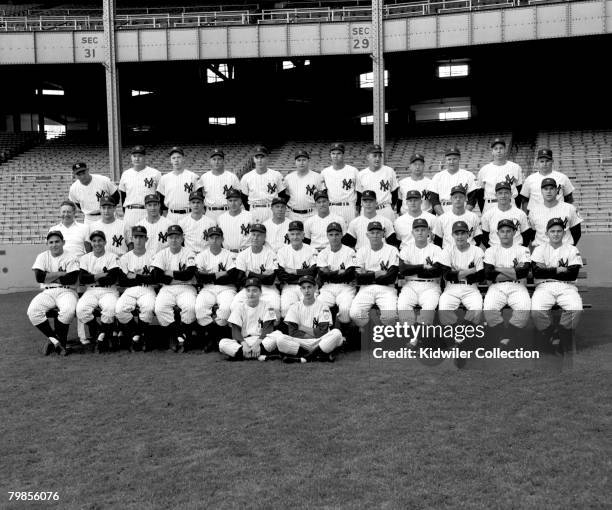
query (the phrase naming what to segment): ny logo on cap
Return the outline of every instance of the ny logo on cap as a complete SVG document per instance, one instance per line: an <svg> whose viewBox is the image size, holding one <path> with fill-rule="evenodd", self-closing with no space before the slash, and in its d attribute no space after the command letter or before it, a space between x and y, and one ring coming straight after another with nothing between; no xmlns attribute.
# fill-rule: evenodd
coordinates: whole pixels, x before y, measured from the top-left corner
<svg viewBox="0 0 612 510"><path fill-rule="evenodd" d="M106 194L107 193L103 190L101 191L96 191L96 193L95 194L98 201L99 202L101 198L105 196Z"/></svg>
<svg viewBox="0 0 612 510"><path fill-rule="evenodd" d="M161 232L159 232L158 235L158 242L163 243L167 243L167 233Z"/></svg>
<svg viewBox="0 0 612 510"><path fill-rule="evenodd" d="M218 271L226 271L226 269L225 265L221 262L219 262L218 265Z"/></svg>
<svg viewBox="0 0 612 510"><path fill-rule="evenodd" d="M223 192L226 196L232 189L233 191L233 187L232 186L224 185L223 188Z"/></svg>
<svg viewBox="0 0 612 510"><path fill-rule="evenodd" d="M249 229L250 225L248 223L247 225L241 224L240 228L241 230L241 235L245 236L249 234Z"/></svg>
<svg viewBox="0 0 612 510"><path fill-rule="evenodd" d="M277 185L273 183L268 183L267 186L267 191L269 194L273 194L276 193L277 187Z"/></svg>
<svg viewBox="0 0 612 510"><path fill-rule="evenodd" d="M154 184L154 180L151 176L151 178L146 178L144 179L144 183L145 187L149 188L153 188Z"/></svg>
<svg viewBox="0 0 612 510"><path fill-rule="evenodd" d="M191 193L193 190L193 183L184 183L184 191L188 193Z"/></svg>
<svg viewBox="0 0 612 510"><path fill-rule="evenodd" d="M515 184L516 178L515 176L511 176L508 174L506 174L505 178L505 182L506 182L511 185Z"/></svg>
<svg viewBox="0 0 612 510"><path fill-rule="evenodd" d="M380 261L380 267L382 271L388 271L389 267L389 262Z"/></svg>
<svg viewBox="0 0 612 510"><path fill-rule="evenodd" d="M287 232L284 237L284 243L286 244L290 244L290 240Z"/></svg>
<svg viewBox="0 0 612 510"><path fill-rule="evenodd" d="M353 182L352 178L347 181L346 179L343 179L342 184L342 188L345 190L350 190L352 186Z"/></svg>
<svg viewBox="0 0 612 510"><path fill-rule="evenodd" d="M204 230L203 232L203 236L202 236L205 241L208 241L209 239L209 235L207 230Z"/></svg>
<svg viewBox="0 0 612 510"><path fill-rule="evenodd" d="M462 189L463 189L464 193L467 194L468 184L466 183L464 184L460 183L456 186L458 187Z"/></svg>
<svg viewBox="0 0 612 510"><path fill-rule="evenodd" d="M311 185L306 185L306 194L312 196L313 196L316 189L316 187L315 185L309 186Z"/></svg>
<svg viewBox="0 0 612 510"><path fill-rule="evenodd" d="M388 181L380 181L380 187L381 191L389 191L390 189L390 182Z"/></svg>
<svg viewBox="0 0 612 510"><path fill-rule="evenodd" d="M120 236L114 235L113 234L112 241L112 245L115 247L120 247L123 242L124 238L123 235L118 235Z"/></svg>

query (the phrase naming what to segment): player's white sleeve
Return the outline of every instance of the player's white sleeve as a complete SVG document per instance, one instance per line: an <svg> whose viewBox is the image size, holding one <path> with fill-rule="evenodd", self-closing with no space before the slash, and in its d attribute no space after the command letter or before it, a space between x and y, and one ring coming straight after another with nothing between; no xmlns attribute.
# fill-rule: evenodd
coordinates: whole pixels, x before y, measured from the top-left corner
<svg viewBox="0 0 612 510"><path fill-rule="evenodd" d="M569 223L568 227L570 228L575 226L583 222L583 219L579 214L576 208L573 204L567 204L571 206L570 208Z"/></svg>
<svg viewBox="0 0 612 510"><path fill-rule="evenodd" d="M537 263L543 264L545 263L544 250L545 246L537 246L534 250L531 255L531 261Z"/></svg>
<svg viewBox="0 0 612 510"><path fill-rule="evenodd" d="M444 238L443 226L443 222L441 218L438 218L432 229L432 233L436 236L441 237L439 238Z"/></svg>
<svg viewBox="0 0 612 510"><path fill-rule="evenodd" d="M490 218L491 214L488 212L493 210L495 209L489 208L481 217L481 227L482 231L490 232L491 231L490 222Z"/></svg>
<svg viewBox="0 0 612 510"><path fill-rule="evenodd" d="M575 246L569 245L571 254L568 258L568 265L578 265L582 266L583 264L580 254L578 250Z"/></svg>
<svg viewBox="0 0 612 510"><path fill-rule="evenodd" d="M484 254L482 250L480 248L476 247L476 252L474 262L477 271L478 271L482 270L484 266L483 265Z"/></svg>
<svg viewBox="0 0 612 510"><path fill-rule="evenodd" d="M530 188L531 179L526 178L524 183L521 189L520 194L526 198L529 198L531 193Z"/></svg>
<svg viewBox="0 0 612 510"><path fill-rule="evenodd" d="M390 266L399 266L399 253L397 249L393 249L391 252L389 263Z"/></svg>
<svg viewBox="0 0 612 510"><path fill-rule="evenodd" d="M166 194L166 183L167 179L163 178L165 177L163 175L162 177L159 181L157 188L157 192L165 196Z"/></svg>
<svg viewBox="0 0 612 510"><path fill-rule="evenodd" d="M356 225L357 227L357 218L349 223L347 230L347 233L353 237L354 239L358 239L358 235Z"/></svg>
<svg viewBox="0 0 612 510"><path fill-rule="evenodd" d="M572 193L575 189L575 188L568 177L564 175L563 178L562 186L563 190L563 195L566 196Z"/></svg>
<svg viewBox="0 0 612 510"><path fill-rule="evenodd" d="M483 261L484 263L489 264L495 266L495 258L494 249L495 248L491 247L485 250Z"/></svg>
<svg viewBox="0 0 612 510"><path fill-rule="evenodd" d="M248 179L246 178L247 174L246 174L241 178L240 183L240 192L247 196L249 195L249 188Z"/></svg>
<svg viewBox="0 0 612 510"><path fill-rule="evenodd" d="M387 238L396 232L392 221L385 217L384 216L383 218L385 226L385 237Z"/></svg>
<svg viewBox="0 0 612 510"><path fill-rule="evenodd" d="M484 187L483 178L483 168L480 168L477 174L476 183L477 188L479 189Z"/></svg>
<svg viewBox="0 0 612 510"><path fill-rule="evenodd" d="M106 180L107 191L109 194L109 196L111 196L117 191L117 187L114 182L109 179L108 177L104 176Z"/></svg>
<svg viewBox="0 0 612 510"><path fill-rule="evenodd" d="M398 189L399 187L399 181L398 181L396 172L393 168L392 170L391 175L391 191L394 191Z"/></svg>
<svg viewBox="0 0 612 510"><path fill-rule="evenodd" d="M163 249L162 251L157 252L153 257L151 264L152 267L155 267L160 269L164 271L166 270L166 263L164 259L163 253Z"/></svg>
<svg viewBox="0 0 612 510"><path fill-rule="evenodd" d="M74 192L74 189L72 185L69 190L68 199L73 202L78 202L78 200Z"/></svg>
<svg viewBox="0 0 612 510"><path fill-rule="evenodd" d="M296 302L291 305L288 310L284 319L285 322L292 322L298 325L298 327L300 323L299 314L297 309L298 307L298 303Z"/></svg>
<svg viewBox="0 0 612 510"><path fill-rule="evenodd" d="M448 267L452 267L452 264L450 256L450 251L446 249L442 249L437 255L433 263L437 262L441 264Z"/></svg>
<svg viewBox="0 0 612 510"><path fill-rule="evenodd" d="M228 323L234 324L239 327L243 327L243 318L241 313L242 309L242 307L238 306L233 308L228 319Z"/></svg>
<svg viewBox="0 0 612 510"><path fill-rule="evenodd" d="M531 255L528 247L522 247L525 249L520 250L521 255L519 259L518 260L519 263L530 263L531 261Z"/></svg>
<svg viewBox="0 0 612 510"><path fill-rule="evenodd" d="M519 210L521 214L519 214L519 228L521 233L523 233L529 229L531 228L526 214L521 210Z"/></svg>

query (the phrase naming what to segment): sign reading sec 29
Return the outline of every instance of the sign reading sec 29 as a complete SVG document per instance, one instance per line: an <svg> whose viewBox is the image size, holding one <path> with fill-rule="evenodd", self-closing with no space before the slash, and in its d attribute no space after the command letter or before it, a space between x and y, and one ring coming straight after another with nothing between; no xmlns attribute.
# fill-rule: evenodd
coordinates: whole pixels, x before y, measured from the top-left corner
<svg viewBox="0 0 612 510"><path fill-rule="evenodd" d="M369 51L371 44L371 24L352 24L350 30L351 42L351 46L352 50L356 50Z"/></svg>

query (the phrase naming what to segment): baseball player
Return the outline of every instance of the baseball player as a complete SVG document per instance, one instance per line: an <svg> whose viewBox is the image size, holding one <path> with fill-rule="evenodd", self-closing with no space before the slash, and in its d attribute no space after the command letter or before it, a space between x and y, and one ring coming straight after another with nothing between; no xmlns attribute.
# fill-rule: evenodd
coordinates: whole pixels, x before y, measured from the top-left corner
<svg viewBox="0 0 612 510"><path fill-rule="evenodd" d="M359 176L359 172L355 167L344 164L345 145L340 143L334 143L330 149L330 156L332 165L327 167L320 173L323 180L323 186L327 189L330 202L330 208L331 212L343 217L346 223L350 225L350 222L355 218L357 211L357 205L360 199L360 193L357 189Z"/></svg>
<svg viewBox="0 0 612 510"><path fill-rule="evenodd" d="M138 222L138 225L145 227L148 235L146 250L154 255L166 247L168 242L168 238L167 233L168 229L172 224L166 217L161 215L161 206L159 194L155 193L146 196L144 200L146 207L146 217L142 220Z"/></svg>
<svg viewBox="0 0 612 510"><path fill-rule="evenodd" d="M531 262L530 253L528 248L515 243L515 237L516 225L512 219L503 219L498 222L497 229L499 244L492 246L485 251L483 263L486 280L491 282L484 299L484 316L489 328L489 336L505 345L509 343L510 339L519 338L520 332L515 328L525 328L529 318L531 307L531 300L526 285L526 281L530 268ZM507 305L513 309L508 328L505 328L501 310Z"/></svg>
<svg viewBox="0 0 612 510"><path fill-rule="evenodd" d="M144 146L138 145L131 150L131 162L133 166L122 173L119 185L119 190L124 211L124 219L128 230L146 217L145 206L144 200L145 196L153 194L156 192L158 184L161 178L161 173L157 170L146 165L146 152Z"/></svg>
<svg viewBox="0 0 612 510"><path fill-rule="evenodd" d="M491 149L493 161L483 166L479 171L477 175L477 186L481 191L482 199L480 204L481 212L485 212L497 203L496 189L496 185L503 182L508 183L511 188L511 196L516 199L523 183L523 171L519 165L507 159L506 141L497 137L491 144Z"/></svg>
<svg viewBox="0 0 612 510"><path fill-rule="evenodd" d="M112 197L102 197L100 201L101 220L95 222L90 225L90 232L97 231L102 231L110 242L106 248L106 251L113 253L118 256L125 254L130 249L131 241L130 233L125 225L124 220L115 217L116 205Z"/></svg>
<svg viewBox="0 0 612 510"><path fill-rule="evenodd" d="M81 223L75 221L76 206L72 201L65 200L60 205L60 212L61 222L51 227L48 232L57 231L61 232L65 242L64 247L65 252L78 258L92 250L89 240L89 227Z"/></svg>
<svg viewBox="0 0 612 510"><path fill-rule="evenodd" d="M431 231L437 228L438 217L421 209L423 201L420 190L414 189L406 191L404 195L406 207L404 213L395 220L394 227L396 237L400 243L400 251L409 244L413 237L413 224L416 219L422 219L426 221L431 235Z"/></svg>
<svg viewBox="0 0 612 510"><path fill-rule="evenodd" d="M434 263L440 258L441 247L429 242L430 226L425 218L416 218L412 224L413 234L411 239L401 250L399 254L399 276L404 277L405 282L400 292L397 305L400 320L413 325L416 321L415 305L421 306L421 311L419 317L420 322L427 324L432 324L441 293L440 284L441 268ZM416 346L418 338L411 338L411 345Z"/></svg>
<svg viewBox="0 0 612 510"><path fill-rule="evenodd" d="M269 153L266 147L262 146L256 147L253 159L255 168L242 176L240 183L240 188L243 195L243 201L248 204L254 223L263 223L272 216L271 207L272 200L281 192L286 188L281 173L267 167L267 162Z"/></svg>
<svg viewBox="0 0 612 510"><path fill-rule="evenodd" d="M231 189L227 194L227 202L230 209L217 217L218 225L224 233L224 247L233 253L237 253L248 247L250 238L249 233L250 226L253 222L251 212L243 210L243 204L240 193L237 189Z"/></svg>
<svg viewBox="0 0 612 510"><path fill-rule="evenodd" d="M278 269L277 252L271 248L266 243L267 228L261 224L253 224L250 231L251 239L250 246L236 256L235 262L237 271L236 280L241 284L248 279L257 278L260 284L260 291L263 300L267 302L276 313L277 321L280 321L281 300L279 291L274 284ZM248 290L244 287L236 296L233 302L232 307L236 304L245 302Z"/></svg>
<svg viewBox="0 0 612 510"><path fill-rule="evenodd" d="M378 213L393 222L395 219L394 207L397 205L399 186L395 170L389 166L383 165L383 151L380 145L373 145L368 148L367 158L368 162L368 167L360 171L358 176L357 191L363 194L364 190L370 190L375 192L378 199L377 209Z"/></svg>
<svg viewBox="0 0 612 510"><path fill-rule="evenodd" d="M404 214L408 211L407 204L408 201L407 192L415 190L419 191L422 199L421 206L422 211L431 213L432 211L429 199L432 180L424 175L425 163L425 159L423 155L419 153L413 153L410 158L410 175L404 178L399 181L399 193L397 205L397 210L398 214Z"/></svg>
<svg viewBox="0 0 612 510"><path fill-rule="evenodd" d="M454 312L462 303L466 308L465 321L475 324L480 322L480 317L483 306L483 300L477 285L484 277L484 269L483 262L484 254L480 248L469 243L469 233L470 227L463 221L457 221L452 226L452 232L454 243L444 247L435 262L441 267L444 280L447 282L439 301L439 318L443 325L456 323L457 318Z"/></svg>
<svg viewBox="0 0 612 510"><path fill-rule="evenodd" d="M529 211L529 220L535 232L534 247L548 243L547 233L548 227L548 222L553 218L562 218L564 222L564 233L563 242L577 245L581 235L581 224L583 220L576 209L573 204L559 201L557 193L558 187L556 181L551 178L546 178L541 181L542 190L543 204L533 207Z"/></svg>
<svg viewBox="0 0 612 510"><path fill-rule="evenodd" d="M216 221L223 212L228 211L229 207L227 196L230 190L240 190L240 184L237 176L232 172L225 170L225 153L220 149L214 149L211 154L209 159L211 170L203 174L200 178L197 184L197 189L201 191L205 198L206 216Z"/></svg>
<svg viewBox="0 0 612 510"><path fill-rule="evenodd" d="M394 285L398 274L399 256L397 248L384 242L384 226L378 221L370 221L367 227L369 245L364 246L357 250L356 258L357 270L356 268L357 283L360 287L351 305L349 314L354 323L360 328L364 328L369 321L369 312L373 305L377 305L380 310L382 324L392 324L397 318L397 294Z"/></svg>
<svg viewBox="0 0 612 510"><path fill-rule="evenodd" d="M180 225L171 225L167 230L168 242L168 247L154 255L152 263L154 280L162 285L155 302L155 313L160 325L165 328L172 326L170 338L170 348L176 352L185 352L187 339L190 337L192 326L196 319L195 309L196 295L196 288L192 285L196 271L195 254L182 246L183 240L183 233ZM180 319L175 321L174 310L175 305L180 309Z"/></svg>
<svg viewBox="0 0 612 510"><path fill-rule="evenodd" d="M309 163L310 157L307 151L301 150L295 153L295 160L296 170L289 173L285 178L286 193L289 197L288 204L290 220L298 220L304 222L313 214L315 204L314 197L315 192L323 187L322 175L309 169Z"/></svg>
<svg viewBox="0 0 612 510"><path fill-rule="evenodd" d="M214 226L208 230L208 237L210 244L206 249L197 254L195 259L196 269L196 279L202 287L195 301L195 309L197 324L203 328L207 328L207 333L211 333L210 325L214 323L218 326L225 327L231 311L232 303L236 295L236 272L233 254L223 247L223 232L221 228ZM213 317L213 309L214 305L218 305L217 311ZM208 334L209 339L215 338L215 334ZM207 348L211 347L209 342Z"/></svg>
<svg viewBox="0 0 612 510"><path fill-rule="evenodd" d="M571 341L572 332L576 327L583 307L581 297L575 284L582 262L580 254L575 246L564 242L565 221L560 218L553 218L547 222L547 234L549 242L536 247L531 255L532 270L536 285L531 301L532 316L536 327L547 340L552 338L553 345L562 348L568 345ZM560 319L558 335L554 334L554 329L549 312L555 304L559 305L563 311Z"/></svg>
<svg viewBox="0 0 612 510"><path fill-rule="evenodd" d="M553 163L553 153L551 149L546 148L538 150L536 164L539 170L531 174L526 178L520 193L522 200L522 206L526 213L535 206L543 204L543 197L541 191L541 183L545 178L554 179L557 184L557 199L561 202L573 203L573 192L575 188L567 176L561 172L552 169Z"/></svg>
<svg viewBox="0 0 612 510"><path fill-rule="evenodd" d="M309 218L304 222L304 230L305 242L309 244L319 252L329 246L327 235L327 228L330 223L340 223L344 232L347 227L342 217L335 214L330 213L328 196L326 190L318 190L314 195L317 213Z"/></svg>
<svg viewBox="0 0 612 510"><path fill-rule="evenodd" d="M76 308L76 313L79 320L88 325L93 337L96 338L96 347L99 353L108 349L109 345L114 348L118 346L108 344L113 337L116 303L119 296L116 284L121 272L118 262L118 255L105 251L106 237L102 231L94 231L90 235L93 251L82 256L79 261L80 269L79 280L87 289L78 301ZM98 335L98 325L93 313L96 308L101 308L101 326Z"/></svg>
<svg viewBox="0 0 612 510"><path fill-rule="evenodd" d="M100 207L99 203L102 197L109 197L117 204L120 198L117 186L107 177L99 174L90 174L89 170L86 163L80 162L73 165L72 169L73 175L76 179L70 186L68 197L84 214L84 223L89 224L99 220L100 214Z"/></svg>
<svg viewBox="0 0 612 510"><path fill-rule="evenodd" d="M495 184L496 202L483 213L481 217L482 242L486 247L493 246L498 246L500 243L497 233L497 226L501 220L510 220L515 225L514 234L515 235L513 244L518 245L528 246L533 237L534 233L529 224L528 219L524 211L515 206L512 200L512 196L511 183L504 181Z"/></svg>
<svg viewBox="0 0 612 510"><path fill-rule="evenodd" d="M68 330L71 322L75 316L78 297L74 287L77 281L79 272L79 265L76 257L65 252L63 248L65 243L62 233L58 231L51 231L46 235L48 249L37 256L32 268L37 282L42 290L31 302L27 310L27 314L31 323L45 335L48 340L44 352L47 356L54 352L67 354L66 345ZM57 306L59 312L53 328L46 316L47 312Z"/></svg>
<svg viewBox="0 0 612 510"><path fill-rule="evenodd" d="M279 280L283 285L281 291L281 316L285 317L287 312L292 304L300 300L302 296L299 286L299 277L307 275L316 277L316 269L317 253L315 249L308 245L303 243L304 235L304 227L302 221L292 221L289 226L289 231L290 245L284 246L277 252L278 270L278 276Z"/></svg>
<svg viewBox="0 0 612 510"><path fill-rule="evenodd" d="M287 205L284 199L276 196L272 201L271 209L272 213L272 217L265 221L264 225L266 228L266 240L275 253L284 245L289 244L288 228L290 221L286 216Z"/></svg>
<svg viewBox="0 0 612 510"><path fill-rule="evenodd" d="M467 208L470 212L476 204L477 196L476 192L477 188L474 175L470 172L459 167L461 154L458 148L453 148L446 151L445 158L446 168L435 174L432 179L430 194L430 202L435 213L439 215L452 209L451 190L458 186L462 186L465 191L467 199Z"/></svg>
<svg viewBox="0 0 612 510"><path fill-rule="evenodd" d="M120 257L119 263L122 273L119 277L119 286L126 288L116 302L115 315L123 330L126 337L131 339L131 350L151 350L149 327L152 321L155 306L156 294L156 286L152 272L153 253L146 251L147 232L145 227L139 225L132 227L131 237L135 248ZM133 312L138 307L138 323L134 320Z"/></svg>
<svg viewBox="0 0 612 510"><path fill-rule="evenodd" d="M248 278L245 283L245 301L233 306L228 320L232 329L232 339L226 338L221 339L219 343L219 351L228 356L229 360L235 361L249 359L257 359L264 362L277 350L275 339L268 334L273 332L276 317L273 308L265 301L261 299L261 284L258 278Z"/></svg>
<svg viewBox="0 0 612 510"><path fill-rule="evenodd" d="M170 162L172 167L172 171L163 175L160 180L157 189L164 209L168 210L167 217L171 224L177 224L189 214L189 208L190 194L195 191L199 178L196 174L185 168L184 161L184 152L182 148L178 147L174 147L169 151Z"/></svg>
<svg viewBox="0 0 612 510"><path fill-rule="evenodd" d="M199 192L195 191L190 193L189 198L189 206L191 210L190 214L180 220L179 224L184 232L184 237L185 247L197 254L204 250L209 244L207 236L208 232L211 227L216 226L216 222L212 219L204 214L204 196Z"/></svg>
<svg viewBox="0 0 612 510"><path fill-rule="evenodd" d="M371 190L365 190L361 197L361 202L363 209L362 215L358 216L351 221L348 227L347 232L343 238L343 243L358 250L362 247L369 245L368 225L373 221L378 222L383 226L384 232L384 240L389 244L395 246L400 245L396 238L392 221L377 212L377 196L375 192Z"/></svg>
<svg viewBox="0 0 612 510"><path fill-rule="evenodd" d="M284 334L277 330L267 336L276 340L276 345L283 358L283 362L336 361L333 352L341 346L345 340L339 329L330 329L333 325L332 315L328 306L315 297L317 287L314 276L306 275L299 278L299 286L304 298L291 305L284 320L287 325L288 333Z"/></svg>
<svg viewBox="0 0 612 510"><path fill-rule="evenodd" d="M342 238L343 226L337 222L332 222L327 227L328 246L323 249L317 256L317 268L322 284L318 298L321 302L331 308L337 305L338 309L337 317L343 331L350 322L350 308L356 294L356 287L354 283L357 264L355 251L351 248L342 244Z"/></svg>
<svg viewBox="0 0 612 510"><path fill-rule="evenodd" d="M461 221L468 225L468 242L475 245L479 245L481 240L482 234L479 217L471 211L466 209L466 190L461 186L456 186L451 189L451 195L452 209L439 216L436 224L434 228L434 242L442 247L454 245L453 226L456 222Z"/></svg>

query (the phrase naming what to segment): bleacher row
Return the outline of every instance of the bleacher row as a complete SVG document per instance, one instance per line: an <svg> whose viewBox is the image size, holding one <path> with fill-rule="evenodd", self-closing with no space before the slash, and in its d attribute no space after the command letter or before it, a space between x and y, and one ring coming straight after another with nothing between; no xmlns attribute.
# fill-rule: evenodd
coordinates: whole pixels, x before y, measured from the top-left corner
<svg viewBox="0 0 612 510"><path fill-rule="evenodd" d="M102 143L93 143L82 136L70 136L45 142L0 165L0 243L21 244L44 242L44 236L50 226L58 221L57 204L66 197L72 178L71 166L78 161L85 161L94 173L109 175L107 147ZM579 131L542 131L533 142L513 151L513 158L522 163L525 176L533 171L535 147L551 146L555 156L555 168L567 174L577 188L574 195L580 212L585 219L583 232L612 232L612 159L609 147L612 140L612 130ZM388 139L386 146L386 163L396 169L400 179L406 175L409 155L417 151L426 156L426 175L431 176L441 169L446 148L455 145L462 151L461 166L475 173L490 160L489 142L493 139L502 136L512 146L512 134L504 131L491 131L479 133L407 137ZM186 150L187 167L199 174L208 170L208 156L214 147L221 147L226 154L226 168L240 176L249 168L250 158L256 142L231 142L199 144L170 141L163 144L148 145L147 163L165 173L169 171L168 149L178 143ZM311 169L320 170L329 164L329 141L310 141L302 140L268 145L271 152L268 165L286 174L294 168L294 154L299 149L305 148L311 153ZM362 168L366 166L366 148L370 141L346 141L346 163ZM122 155L125 169L130 166L129 148L125 148Z"/></svg>

